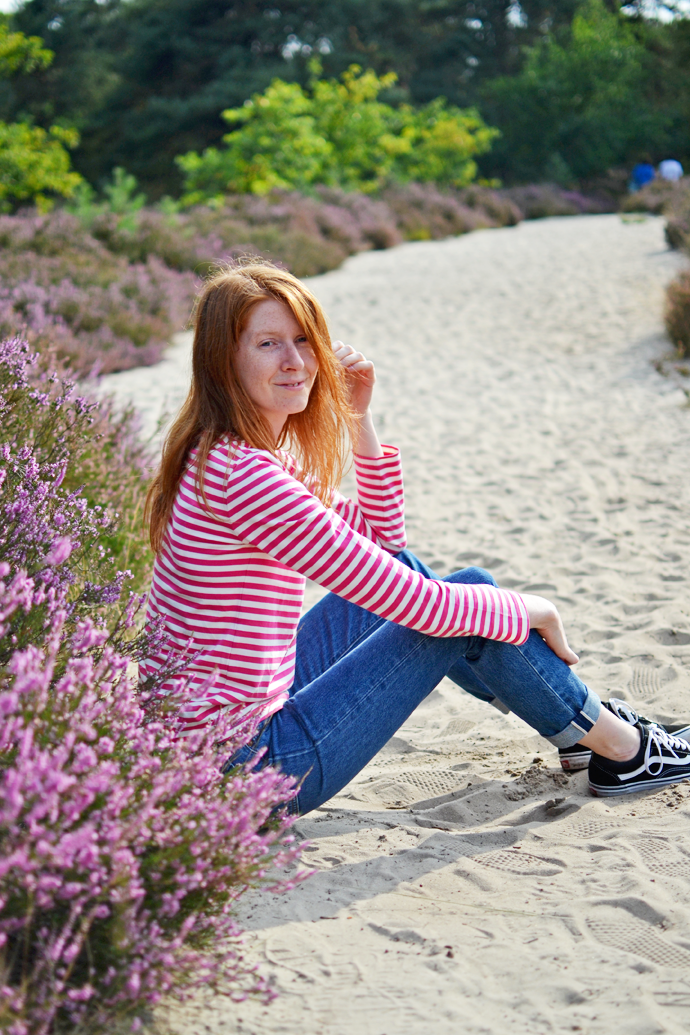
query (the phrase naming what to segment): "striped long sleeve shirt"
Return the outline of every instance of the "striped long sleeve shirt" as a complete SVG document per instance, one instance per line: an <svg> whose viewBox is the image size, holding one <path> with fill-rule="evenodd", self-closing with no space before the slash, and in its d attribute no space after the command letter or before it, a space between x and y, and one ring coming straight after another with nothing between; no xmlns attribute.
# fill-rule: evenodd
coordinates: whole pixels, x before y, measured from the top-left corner
<svg viewBox="0 0 690 1035"><path fill-rule="evenodd" d="M143 677L154 675L176 653L190 658L186 671L162 685L163 694L184 685L186 698L179 719L182 736L211 722L228 709L237 722L268 717L282 707L294 680L296 630L302 607L306 578L386 619L437 638L477 635L516 644L524 643L529 633L529 618L520 595L486 585L454 584L427 579L392 556L406 546L400 452L386 445L383 458L355 457L357 503L336 492L329 507L324 506L298 477L295 459L283 452L276 456L240 443L219 442L210 453L204 480L208 508L197 495L195 457L183 475L161 550L156 560L148 607L148 619L162 616L166 644L141 665Z"/></svg>

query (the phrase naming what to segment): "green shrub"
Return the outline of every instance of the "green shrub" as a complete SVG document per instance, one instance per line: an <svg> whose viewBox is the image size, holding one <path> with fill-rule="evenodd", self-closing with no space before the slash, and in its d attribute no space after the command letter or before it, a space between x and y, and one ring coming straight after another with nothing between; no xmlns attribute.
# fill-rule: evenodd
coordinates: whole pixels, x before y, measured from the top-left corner
<svg viewBox="0 0 690 1035"><path fill-rule="evenodd" d="M209 148L200 155L192 151L175 159L185 175L186 203L193 204L232 192L266 194L275 188L307 190L321 184L372 193L388 182L432 182L455 187L467 185L476 175L475 157L487 151L498 132L486 126L477 112L448 105L442 97L419 109L404 105L394 108L379 99L380 94L396 81L393 73L380 77L353 64L338 80L316 78L321 68L315 63L309 89L277 79L261 94L255 94L242 108L225 110L223 118L236 128L224 137L225 149Z"/></svg>
<svg viewBox="0 0 690 1035"><path fill-rule="evenodd" d="M49 131L22 123L0 123L0 211L9 212L22 202L33 201L42 212L48 209L54 204L51 194L71 198L82 179L79 174L71 170L71 160L65 145L72 149L79 142L76 131L52 126Z"/></svg>
<svg viewBox="0 0 690 1035"><path fill-rule="evenodd" d="M79 137L75 130L56 125L47 130L24 122L8 123L0 120L0 212L10 212L23 202L32 201L44 212L51 207L55 196L69 198L83 181L81 176L72 170L68 149L74 148L79 142ZM21 73L29 74L49 66L53 58L52 51L45 49L40 38L10 31L4 22L0 22L0 79L9 79Z"/></svg>

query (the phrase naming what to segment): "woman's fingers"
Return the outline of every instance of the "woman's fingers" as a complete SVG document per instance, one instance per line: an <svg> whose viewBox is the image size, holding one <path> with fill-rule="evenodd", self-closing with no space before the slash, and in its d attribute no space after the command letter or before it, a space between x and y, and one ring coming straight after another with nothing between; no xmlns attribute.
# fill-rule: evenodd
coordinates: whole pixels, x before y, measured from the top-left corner
<svg viewBox="0 0 690 1035"><path fill-rule="evenodd" d="M339 341L333 341L332 346L336 357L348 376L350 395L350 402L355 412L361 415L365 413L369 408L376 379L374 364L351 346Z"/></svg>
<svg viewBox="0 0 690 1035"><path fill-rule="evenodd" d="M569 646L561 618L555 606L552 602L542 597L530 594L521 594L529 615L530 627L538 632L553 652L567 664L572 665L576 664L579 658Z"/></svg>
<svg viewBox="0 0 690 1035"><path fill-rule="evenodd" d="M333 346L335 355L343 367L351 371L362 372L374 372L374 363L366 359L362 353L357 351L351 346L338 341L334 341Z"/></svg>
<svg viewBox="0 0 690 1035"><path fill-rule="evenodd" d="M550 628L537 630L554 653L570 666L577 664L579 660L578 655L570 648L562 624L559 630Z"/></svg>

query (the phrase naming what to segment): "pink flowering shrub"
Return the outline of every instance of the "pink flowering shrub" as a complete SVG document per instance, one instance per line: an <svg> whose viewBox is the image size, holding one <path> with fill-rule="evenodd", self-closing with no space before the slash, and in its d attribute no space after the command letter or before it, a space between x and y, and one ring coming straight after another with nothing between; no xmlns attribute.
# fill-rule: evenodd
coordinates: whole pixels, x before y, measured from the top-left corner
<svg viewBox="0 0 690 1035"><path fill-rule="evenodd" d="M168 715L175 702L154 706L156 686L137 687L127 669L149 651L157 634L136 632L142 597L122 598L127 573L115 571L103 538L114 522L113 514L65 484L70 463L67 428L77 425L88 435L89 403L74 401L56 376L36 374L39 366L23 344L13 340L0 346L0 409L6 416L0 466L0 1030L11 1035L49 1035L81 1029L110 1031L120 1018L134 1028L163 994L183 995L199 983L230 995L269 994L265 985L242 961L232 908L247 885L267 880L294 858L286 836L289 821L278 809L295 794L292 782L273 770L221 772L222 763L241 741L218 728L187 742L175 741ZM14 398L27 423L34 417L37 435L12 424L10 405Z"/></svg>
<svg viewBox="0 0 690 1035"><path fill-rule="evenodd" d="M21 335L40 351L51 349L81 375L96 371L105 373L158 362L171 335L186 325L198 280L217 263L248 255L261 255L282 264L301 277L316 275L338 267L347 256L366 250L388 248L407 240L439 239L480 228L514 225L524 218L606 211L606 202L548 184L498 190L474 185L461 189L440 189L432 183L395 185L375 196L329 187L316 187L310 195L292 191L274 191L265 197L252 194L226 195L220 205L199 205L183 210L169 201L157 207L143 206L143 195L129 196L136 187L133 177L119 175L119 202L98 203L84 199L67 209L38 214L31 210L0 216L0 336Z"/></svg>
<svg viewBox="0 0 690 1035"><path fill-rule="evenodd" d="M0 217L0 336L21 335L38 348L52 347L81 375L94 369L107 372L158 361L171 334L185 326L196 283L191 272L179 273L152 254L143 262L128 262L124 256L114 254L90 234L75 215L59 210L42 215L29 210Z"/></svg>
<svg viewBox="0 0 690 1035"><path fill-rule="evenodd" d="M221 206L196 206L182 211L141 208L123 215L97 207L84 215L93 235L113 252L126 256L132 262L145 263L155 256L174 269L205 273L214 262L254 252L287 265L298 276L314 275L335 267L347 256L364 250L389 248L405 240L437 239L486 227L514 225L522 219L555 214L574 214L603 211L606 207L601 201L551 185L499 190L473 185L460 189L441 189L431 183L388 186L378 197L333 187L318 186L311 194L276 190L267 195L244 194L226 195Z"/></svg>
<svg viewBox="0 0 690 1035"><path fill-rule="evenodd" d="M597 214L614 211L616 206L612 199L586 195L578 191L565 189L555 184L546 183L512 187L499 191L502 197L513 202L521 212L524 219L536 219L557 216L568 216L588 214Z"/></svg>
<svg viewBox="0 0 690 1035"><path fill-rule="evenodd" d="M95 400L75 393L75 382L68 372L57 370L51 353L41 355L31 352L26 342L13 338L0 344L0 442L11 445L15 455L29 445L34 463L53 466L61 479L61 489L100 507L101 521L94 544L81 554L73 553L70 564L73 571L83 563L91 571L92 581L96 563L100 566L99 581L108 581L118 569L130 569L133 577L130 585L139 592L149 584L152 557L141 521L142 508L153 461L137 434L137 418L132 412L117 413L107 400Z"/></svg>

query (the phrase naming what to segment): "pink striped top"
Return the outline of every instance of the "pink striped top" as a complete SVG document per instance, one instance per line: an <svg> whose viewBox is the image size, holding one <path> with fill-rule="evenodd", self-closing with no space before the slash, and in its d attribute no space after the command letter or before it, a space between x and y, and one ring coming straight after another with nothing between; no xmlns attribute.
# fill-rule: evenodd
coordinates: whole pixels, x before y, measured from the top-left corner
<svg viewBox="0 0 690 1035"><path fill-rule="evenodd" d="M284 451L277 455L225 440L211 450L204 482L211 514L197 497L194 484L196 469L194 457L181 481L162 549L156 560L147 617L162 615L169 651L188 653L191 661L183 675L164 684L161 693L172 690L182 678L190 690L180 717L180 733L185 734L213 721L227 708L239 720L268 717L282 707L294 680L296 631L303 601L305 577L384 618L432 636L444 637L478 635L519 645L529 635L529 619L521 596L485 585L452 584L426 579L391 556L405 547L402 474L398 449L386 446L382 458L355 457L358 503L334 492L331 508L326 508L296 476L296 460ZM169 660L168 650L162 650L141 665L143 676L151 676Z"/></svg>

